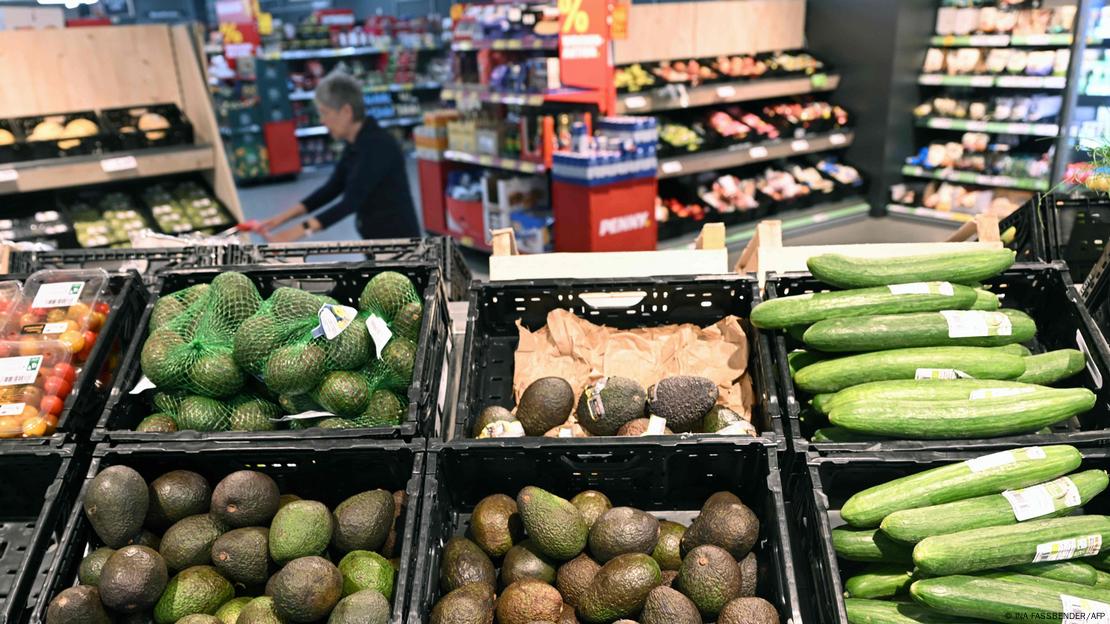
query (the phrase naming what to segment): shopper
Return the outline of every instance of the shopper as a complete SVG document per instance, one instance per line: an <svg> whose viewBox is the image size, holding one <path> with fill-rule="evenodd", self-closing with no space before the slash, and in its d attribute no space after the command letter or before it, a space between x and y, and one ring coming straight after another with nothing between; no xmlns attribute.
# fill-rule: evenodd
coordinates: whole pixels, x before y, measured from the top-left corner
<svg viewBox="0 0 1110 624"><path fill-rule="evenodd" d="M326 183L295 206L263 222L260 231L271 242L285 242L297 240L310 233L325 229L351 214L355 214L357 230L362 237L368 239L421 237L421 233L408 184L404 155L397 141L371 117L366 116L362 87L358 81L346 74L335 72L320 82L315 91L315 102L322 122L332 137L345 143L344 150L332 174ZM338 198L338 202L296 225L276 233L270 232L287 222L322 208Z"/></svg>

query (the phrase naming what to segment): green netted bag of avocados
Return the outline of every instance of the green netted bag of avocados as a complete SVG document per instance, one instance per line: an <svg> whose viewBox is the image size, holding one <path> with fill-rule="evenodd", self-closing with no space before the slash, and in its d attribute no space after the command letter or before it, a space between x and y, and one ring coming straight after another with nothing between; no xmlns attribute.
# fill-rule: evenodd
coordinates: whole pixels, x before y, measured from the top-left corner
<svg viewBox="0 0 1110 624"><path fill-rule="evenodd" d="M407 409L407 399L387 389L382 388L373 392L363 413L351 420L359 427L397 426L401 424Z"/></svg>
<svg viewBox="0 0 1110 624"><path fill-rule="evenodd" d="M269 431L277 428L277 423L273 420L284 415L281 407L261 397L245 394L222 400L186 393L158 393L155 397L155 407L163 414L172 419L176 426L176 430L191 430L205 432L232 431Z"/></svg>
<svg viewBox="0 0 1110 624"><path fill-rule="evenodd" d="M365 286L358 300L358 306L360 310L380 319L393 336L400 336L414 342L418 339L423 316L423 309L421 300L411 280L403 274L392 271L385 271L374 276ZM385 345L377 345L383 351Z"/></svg>
<svg viewBox="0 0 1110 624"><path fill-rule="evenodd" d="M215 277L210 285L198 285L161 297L155 304L149 322L149 333L139 358L144 375L160 390L182 392L217 399L233 396L243 388L244 376L233 356L234 339L239 326L259 309L261 297L250 279L240 273L228 272Z"/></svg>

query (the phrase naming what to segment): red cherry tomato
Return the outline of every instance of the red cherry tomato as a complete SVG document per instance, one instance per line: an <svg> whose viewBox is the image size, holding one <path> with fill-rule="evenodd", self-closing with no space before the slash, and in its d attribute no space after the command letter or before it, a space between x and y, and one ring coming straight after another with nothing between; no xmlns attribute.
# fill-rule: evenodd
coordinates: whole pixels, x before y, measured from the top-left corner
<svg viewBox="0 0 1110 624"><path fill-rule="evenodd" d="M96 331L86 330L83 334L85 345L92 345L96 342L98 335Z"/></svg>
<svg viewBox="0 0 1110 624"><path fill-rule="evenodd" d="M110 308L108 302L97 302L93 308L96 312L106 315L110 312Z"/></svg>
<svg viewBox="0 0 1110 624"><path fill-rule="evenodd" d="M91 355L91 351L95 345L87 341L81 351L76 354L74 361L81 363L86 362Z"/></svg>
<svg viewBox="0 0 1110 624"><path fill-rule="evenodd" d="M60 377L71 383L74 383L76 378L76 371L75 367L68 363L59 363L53 368L52 376Z"/></svg>
<svg viewBox="0 0 1110 624"><path fill-rule="evenodd" d="M72 384L64 379L59 377L48 377L45 382L43 388L44 393L49 396L55 396L63 398L68 396L72 389Z"/></svg>
<svg viewBox="0 0 1110 624"><path fill-rule="evenodd" d="M64 402L59 396L44 396L41 401L39 408L41 414L48 414L56 417L59 416L64 406Z"/></svg>

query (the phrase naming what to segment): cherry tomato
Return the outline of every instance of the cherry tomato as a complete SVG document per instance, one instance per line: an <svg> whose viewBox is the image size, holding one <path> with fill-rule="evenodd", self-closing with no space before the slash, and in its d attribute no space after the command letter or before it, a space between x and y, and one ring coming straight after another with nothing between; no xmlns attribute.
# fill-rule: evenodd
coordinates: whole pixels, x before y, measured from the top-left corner
<svg viewBox="0 0 1110 624"><path fill-rule="evenodd" d="M41 322L41 318L29 312L21 315L19 321L21 326L25 326L35 324Z"/></svg>
<svg viewBox="0 0 1110 624"><path fill-rule="evenodd" d="M86 346L94 345L98 337L98 333L94 331L87 330L83 333L84 341Z"/></svg>
<svg viewBox="0 0 1110 624"><path fill-rule="evenodd" d="M49 396L55 396L63 398L68 396L72 389L72 384L64 379L57 377L48 377L45 382L43 388L44 393Z"/></svg>
<svg viewBox="0 0 1110 624"><path fill-rule="evenodd" d="M102 301L94 304L94 310L97 312L107 316L110 311L110 307L108 303Z"/></svg>
<svg viewBox="0 0 1110 624"><path fill-rule="evenodd" d="M65 319L66 313L64 309L58 308L54 308L49 310L46 316L46 322L57 322L61 321Z"/></svg>
<svg viewBox="0 0 1110 624"><path fill-rule="evenodd" d="M30 336L25 336L19 340L19 354L22 356L38 355L42 350L37 338Z"/></svg>
<svg viewBox="0 0 1110 624"><path fill-rule="evenodd" d="M0 438L10 438L19 437L21 434L21 423L22 421L14 416L0 416Z"/></svg>
<svg viewBox="0 0 1110 624"><path fill-rule="evenodd" d="M36 416L23 421L21 431L23 437L40 437L47 434L48 426L46 419L41 416Z"/></svg>
<svg viewBox="0 0 1110 624"><path fill-rule="evenodd" d="M68 363L59 363L54 366L51 376L61 377L72 384L75 382L76 376L76 370L74 366Z"/></svg>
<svg viewBox="0 0 1110 624"><path fill-rule="evenodd" d="M103 325L106 319L106 315L102 313L93 311L89 316L87 320L87 328L93 331L98 331Z"/></svg>
<svg viewBox="0 0 1110 624"><path fill-rule="evenodd" d="M54 396L46 396L42 398L39 408L41 413L52 415L56 417L59 416L64 407L64 402L60 397Z"/></svg>
<svg viewBox="0 0 1110 624"><path fill-rule="evenodd" d="M83 303L76 303L69 307L64 317L77 321L84 322L89 315L91 311L90 307Z"/></svg>
<svg viewBox="0 0 1110 624"><path fill-rule="evenodd" d="M19 401L35 407L40 407L43 396L43 390L36 386L31 385L27 386L24 386L17 395L19 397Z"/></svg>
<svg viewBox="0 0 1110 624"><path fill-rule="evenodd" d="M17 345L14 343L4 341L6 342L0 342L0 357L4 358L13 356L17 350Z"/></svg>
<svg viewBox="0 0 1110 624"><path fill-rule="evenodd" d="M80 332L72 330L67 330L58 336L58 340L64 347L67 352L75 354L81 351L85 346L85 336Z"/></svg>
<svg viewBox="0 0 1110 624"><path fill-rule="evenodd" d="M45 318L48 312L48 308L41 308L29 307L27 313L28 313L33 315L40 319Z"/></svg>

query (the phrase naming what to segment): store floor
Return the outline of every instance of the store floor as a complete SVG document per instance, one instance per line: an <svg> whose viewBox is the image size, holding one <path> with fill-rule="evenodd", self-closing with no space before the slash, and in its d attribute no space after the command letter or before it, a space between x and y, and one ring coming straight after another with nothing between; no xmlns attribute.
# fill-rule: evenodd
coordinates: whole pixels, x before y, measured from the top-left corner
<svg viewBox="0 0 1110 624"><path fill-rule="evenodd" d="M804 245L942 241L953 232L951 227L891 217L879 218L864 218L840 224L829 224L794 235L785 235L785 241L793 245ZM239 190L244 213L246 219L264 219L289 207L307 195L326 180L330 170L303 173L294 181L249 187ZM348 217L327 230L315 234L304 240L317 242L355 240L361 238L355 229L354 217ZM464 254L476 279L486 279L488 272L488 255L465 249ZM419 205L419 186L416 182L416 162L410 159L408 169L415 202ZM738 247L730 248L730 264L735 262L743 246L741 242ZM352 256L350 260L357 260L358 256Z"/></svg>

